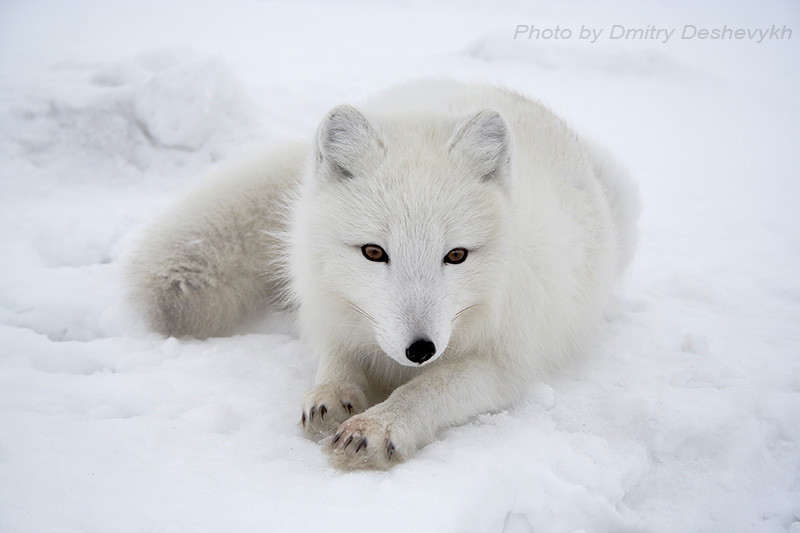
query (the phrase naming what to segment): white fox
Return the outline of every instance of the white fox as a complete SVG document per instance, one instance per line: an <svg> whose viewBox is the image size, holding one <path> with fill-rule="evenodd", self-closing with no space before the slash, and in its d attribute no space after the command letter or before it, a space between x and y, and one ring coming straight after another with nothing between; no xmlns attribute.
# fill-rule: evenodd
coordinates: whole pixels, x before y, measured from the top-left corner
<svg viewBox="0 0 800 533"><path fill-rule="evenodd" d="M320 359L315 386L305 394L300 423L313 437L326 437L332 463L342 468L385 468L407 459L445 427L463 423L476 415L509 407L537 377L580 349L602 321L618 280L632 257L639 203L636 187L603 150L585 141L542 104L505 89L446 81L420 81L389 90L359 108L337 106L323 120L312 144L283 146L241 166L224 170L218 181L191 197L170 216L154 225L135 256L131 271L134 296L143 306L154 329L169 335L205 337L227 333L245 316L271 297L295 309L301 335Z"/></svg>

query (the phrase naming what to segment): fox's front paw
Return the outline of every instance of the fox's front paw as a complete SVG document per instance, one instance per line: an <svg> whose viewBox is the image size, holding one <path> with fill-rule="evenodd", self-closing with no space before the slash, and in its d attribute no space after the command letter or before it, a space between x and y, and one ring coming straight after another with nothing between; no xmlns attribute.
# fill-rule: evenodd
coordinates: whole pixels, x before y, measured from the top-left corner
<svg viewBox="0 0 800 533"><path fill-rule="evenodd" d="M340 426L330 443L330 461L335 467L345 469L386 469L404 460L409 454L410 450L406 450L391 422L380 416L372 416L366 413L351 418Z"/></svg>
<svg viewBox="0 0 800 533"><path fill-rule="evenodd" d="M327 436L333 434L339 426L353 415L364 411L367 406L366 398L363 392L355 386L350 384L323 384L311 388L304 396L301 423L306 432L315 437Z"/></svg>

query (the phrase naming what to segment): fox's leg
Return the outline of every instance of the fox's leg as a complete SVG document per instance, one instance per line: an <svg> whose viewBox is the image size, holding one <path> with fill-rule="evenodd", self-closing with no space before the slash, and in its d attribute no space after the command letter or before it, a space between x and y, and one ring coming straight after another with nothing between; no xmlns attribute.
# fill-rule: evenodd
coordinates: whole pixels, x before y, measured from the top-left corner
<svg viewBox="0 0 800 533"><path fill-rule="evenodd" d="M341 468L387 468L410 457L418 449L433 440L439 431L447 427L464 423L479 414L504 408L516 399L524 389L520 377L489 361L467 360L451 361L439 360L428 370L394 391L385 401L348 420L340 426L331 442L331 462Z"/></svg>
<svg viewBox="0 0 800 533"><path fill-rule="evenodd" d="M365 411L368 406L366 392L368 387L366 377L351 354L335 352L325 354L320 361L315 386L308 390L304 396L302 406L301 424L308 434L315 437L321 437L333 434L340 425L354 415Z"/></svg>
<svg viewBox="0 0 800 533"><path fill-rule="evenodd" d="M244 165L221 170L212 182L182 202L174 211L151 227L131 259L129 273L133 299L143 308L152 327L165 335L205 338L230 332L245 314L262 306L268 298L283 282L277 263L281 247L279 234L284 230L285 194L299 176L304 159L305 147L290 146L264 155Z"/></svg>

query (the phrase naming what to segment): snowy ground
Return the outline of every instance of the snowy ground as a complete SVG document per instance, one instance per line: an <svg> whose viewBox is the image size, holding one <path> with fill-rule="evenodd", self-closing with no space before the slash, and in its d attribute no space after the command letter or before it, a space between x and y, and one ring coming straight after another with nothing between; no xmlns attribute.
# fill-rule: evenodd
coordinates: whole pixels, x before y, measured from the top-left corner
<svg viewBox="0 0 800 533"><path fill-rule="evenodd" d="M638 2L545 4L408 2L324 4L250 1L156 2L0 1L0 519L0 532L252 531L589 532L800 532L800 110L800 9L794 0L759 2ZM297 429L300 396L312 382L315 364L279 318L268 318L240 336L204 341L167 339L147 331L125 303L120 268L143 225L197 180L196 176L256 140L307 136L325 110L400 81L428 75L501 82L539 98L618 153L641 183L645 209L641 223L641 245L620 309L584 361L535 386L527 402L446 432L412 460L388 472L343 474L330 468L321 450ZM706 29L789 27L791 39L679 39L687 24ZM671 39L610 39L613 27L675 29ZM519 25L572 30L570 39L513 38ZM604 31L595 43L579 39L581 28Z"/></svg>

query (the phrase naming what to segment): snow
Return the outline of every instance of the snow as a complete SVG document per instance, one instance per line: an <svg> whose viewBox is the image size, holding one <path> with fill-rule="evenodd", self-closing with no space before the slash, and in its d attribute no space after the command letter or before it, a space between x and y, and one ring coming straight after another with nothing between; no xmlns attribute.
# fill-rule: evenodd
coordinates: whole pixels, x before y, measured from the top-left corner
<svg viewBox="0 0 800 533"><path fill-rule="evenodd" d="M800 9L790 0L592 4L580 1L552 5L466 2L315 3L205 0L201 2L106 2L41 0L0 5L0 531L429 531L524 532L541 531L800 532L800 182L800 99ZM579 362L535 385L521 405L446 431L409 461L387 472L342 473L328 466L324 452L298 429L300 397L313 381L315 357L296 340L284 316L266 316L233 337L206 340L166 339L149 331L126 302L121 270L144 224L197 182L200 174L261 142L307 136L328 108L420 75L501 82L539 98L618 154L641 183L644 205L640 249L606 333ZM756 40L678 39L688 23L702 29L791 27L792 38ZM607 38L613 26L677 28L671 41ZM572 29L572 39L513 39L517 25ZM606 32L594 44L577 38L583 26Z"/></svg>

